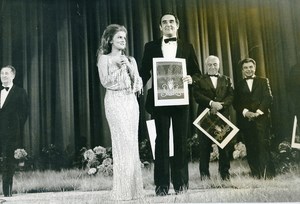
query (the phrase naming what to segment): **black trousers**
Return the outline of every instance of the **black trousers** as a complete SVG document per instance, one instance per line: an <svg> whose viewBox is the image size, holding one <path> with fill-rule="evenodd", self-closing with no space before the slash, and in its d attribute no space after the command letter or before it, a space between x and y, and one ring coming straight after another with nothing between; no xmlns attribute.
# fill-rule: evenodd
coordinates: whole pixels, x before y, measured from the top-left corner
<svg viewBox="0 0 300 204"><path fill-rule="evenodd" d="M2 176L2 185L3 195L6 196L10 196L12 195L13 177L13 176L15 172L15 160L13 154L11 153L12 154L3 156Z"/></svg>
<svg viewBox="0 0 300 204"><path fill-rule="evenodd" d="M210 154L212 150L212 146L213 142L205 135L202 132L198 131L199 138L200 154L200 158L199 165L200 175L202 179L206 177L210 178L209 166L210 158ZM229 153L228 148L222 148L224 149L219 148L219 169L218 169L222 179L228 179L229 177L230 161L230 157Z"/></svg>
<svg viewBox="0 0 300 204"><path fill-rule="evenodd" d="M152 115L155 122L157 135L155 143L155 157L154 178L156 189L162 188L166 191L168 191L170 184L170 168L171 170L171 180L173 184L175 191L179 191L188 188L188 171L187 148L187 138L189 123L189 110L188 106L177 106L172 107L156 107ZM170 119L172 118L173 131L174 147L174 155L171 159L169 156L169 137Z"/></svg>
<svg viewBox="0 0 300 204"><path fill-rule="evenodd" d="M244 126L243 131L244 139L247 151L247 159L249 166L251 170L252 176L259 178L267 178L275 176L275 170L274 165L271 159L270 147L269 130L269 124L268 117L260 116L254 121L250 121Z"/></svg>

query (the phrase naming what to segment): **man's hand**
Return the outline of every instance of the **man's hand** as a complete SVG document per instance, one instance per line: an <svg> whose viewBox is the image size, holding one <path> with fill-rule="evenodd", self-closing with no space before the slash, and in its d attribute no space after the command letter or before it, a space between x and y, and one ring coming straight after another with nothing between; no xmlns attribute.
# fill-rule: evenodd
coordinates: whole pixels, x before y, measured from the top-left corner
<svg viewBox="0 0 300 204"><path fill-rule="evenodd" d="M255 113L250 111L248 111L245 113L245 117L248 118L249 121L255 120L254 119L258 116L260 115L257 113Z"/></svg>
<svg viewBox="0 0 300 204"><path fill-rule="evenodd" d="M218 110L214 108L211 108L210 111L210 113L214 115L215 114L219 111Z"/></svg>
<svg viewBox="0 0 300 204"><path fill-rule="evenodd" d="M192 84L193 80L192 82L192 77L189 75L186 76L182 78L183 82L187 82L188 84Z"/></svg>
<svg viewBox="0 0 300 204"><path fill-rule="evenodd" d="M211 108L214 109L216 109L218 111L222 109L223 107L222 103L218 102L212 102L211 104Z"/></svg>

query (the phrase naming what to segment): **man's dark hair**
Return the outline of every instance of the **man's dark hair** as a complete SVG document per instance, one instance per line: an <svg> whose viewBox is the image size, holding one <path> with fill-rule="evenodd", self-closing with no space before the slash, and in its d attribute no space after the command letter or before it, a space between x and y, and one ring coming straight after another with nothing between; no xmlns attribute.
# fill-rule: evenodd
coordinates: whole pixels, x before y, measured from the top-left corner
<svg viewBox="0 0 300 204"><path fill-rule="evenodd" d="M256 66L256 63L254 59L250 58L246 58L244 59L239 62L240 69L241 67L242 69L243 64L251 62Z"/></svg>
<svg viewBox="0 0 300 204"><path fill-rule="evenodd" d="M167 15L171 15L174 16L175 20L177 25L179 25L179 23L180 23L178 18L177 15L171 12L166 12L168 13L163 13L165 14L161 15L159 23L159 25L161 25L161 21L163 16Z"/></svg>

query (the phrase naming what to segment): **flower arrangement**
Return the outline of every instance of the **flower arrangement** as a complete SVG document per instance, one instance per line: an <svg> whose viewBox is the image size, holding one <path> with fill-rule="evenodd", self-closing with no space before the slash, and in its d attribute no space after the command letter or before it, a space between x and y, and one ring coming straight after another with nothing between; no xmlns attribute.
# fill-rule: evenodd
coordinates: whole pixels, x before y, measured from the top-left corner
<svg viewBox="0 0 300 204"><path fill-rule="evenodd" d="M24 170L25 166L25 160L27 160L27 155L28 157L27 151L26 153L25 149L16 149L14 152L14 157L17 161L18 159L18 169L20 170Z"/></svg>
<svg viewBox="0 0 300 204"><path fill-rule="evenodd" d="M151 150L151 145L149 139L145 139L139 143L139 152L141 161L147 165L149 165L147 164L153 161L152 151Z"/></svg>
<svg viewBox="0 0 300 204"><path fill-rule="evenodd" d="M247 153L246 150L246 146L241 142L239 142L235 144L234 147L233 155L233 159L244 159L242 158L246 157Z"/></svg>
<svg viewBox="0 0 300 204"><path fill-rule="evenodd" d="M278 146L278 151L276 152L272 152L272 155L274 163L277 173L284 173L288 172L292 169L297 168L300 162L300 150L292 148L291 145L291 143L286 141L282 141Z"/></svg>
<svg viewBox="0 0 300 204"><path fill-rule="evenodd" d="M14 158L18 160L25 160L28 154L27 153L25 150L26 149L16 149L14 152Z"/></svg>
<svg viewBox="0 0 300 204"><path fill-rule="evenodd" d="M219 159L219 153L218 146L216 144L212 144L212 152L210 154L210 161L215 161Z"/></svg>
<svg viewBox="0 0 300 204"><path fill-rule="evenodd" d="M113 174L113 162L111 148L105 148L101 146L97 146L92 149L88 149L84 148L83 159L86 164L88 171L87 170L88 175L95 175L98 173L100 173L105 176L112 176Z"/></svg>

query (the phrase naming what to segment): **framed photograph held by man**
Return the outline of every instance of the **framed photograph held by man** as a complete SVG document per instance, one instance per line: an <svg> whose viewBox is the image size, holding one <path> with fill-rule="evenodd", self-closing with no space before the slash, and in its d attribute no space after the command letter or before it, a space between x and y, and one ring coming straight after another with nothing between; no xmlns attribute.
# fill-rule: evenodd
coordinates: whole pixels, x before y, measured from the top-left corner
<svg viewBox="0 0 300 204"><path fill-rule="evenodd" d="M211 114L209 109L207 107L197 118L193 123L193 124L207 136L216 144L221 148L223 149L230 141L236 134L239 130L238 128L225 117L220 113L218 112L215 114Z"/></svg>
<svg viewBox="0 0 300 204"><path fill-rule="evenodd" d="M179 58L153 58L153 76L154 84L153 82L154 88L154 100L155 106L168 106L185 105L189 105L188 87L188 83L183 83L182 78L187 75L186 67L186 63L185 59Z"/></svg>

